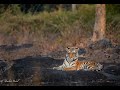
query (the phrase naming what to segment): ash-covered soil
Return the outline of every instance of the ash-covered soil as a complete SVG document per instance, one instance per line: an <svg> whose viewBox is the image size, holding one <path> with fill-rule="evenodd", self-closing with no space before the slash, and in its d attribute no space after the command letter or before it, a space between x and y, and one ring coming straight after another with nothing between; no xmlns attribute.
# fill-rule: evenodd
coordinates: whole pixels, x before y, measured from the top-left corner
<svg viewBox="0 0 120 90"><path fill-rule="evenodd" d="M104 72L100 71L99 72L93 71L60 71L51 69L52 67L57 66L62 64L63 60L56 60L52 58L48 57L44 57L38 56L36 57L28 57L21 59L15 60L13 61L14 63L12 67L4 72L2 74L0 79L4 81L2 82L1 80L1 85L4 86L8 85L21 86L34 86L32 85L38 86L36 85L45 86L61 86L59 85L66 86L95 86L114 85L120 85L120 64L112 64L114 63L106 64L107 65L103 64L108 68L104 68L103 70ZM4 71L4 69L6 65L4 62L1 62L1 72ZM107 75L103 73L106 72L107 74L111 74L109 75ZM14 80L17 82L11 81L9 80ZM6 82L7 80L11 82ZM3 67L3 70L2 69Z"/></svg>
<svg viewBox="0 0 120 90"><path fill-rule="evenodd" d="M4 46L0 47L0 72L0 85L3 86L119 86L120 84L120 46L96 48L94 49L90 47L91 48L80 48L79 53L79 60L94 60L94 61L102 63L104 66L103 70L98 72L96 71L63 71L53 70L52 67L58 66L62 64L66 53L66 51L58 51L50 52L49 54L43 55L40 50L42 49L39 49L38 51L38 47L34 47L34 45L22 45L24 46L15 47L15 50L13 45L13 47Z"/></svg>

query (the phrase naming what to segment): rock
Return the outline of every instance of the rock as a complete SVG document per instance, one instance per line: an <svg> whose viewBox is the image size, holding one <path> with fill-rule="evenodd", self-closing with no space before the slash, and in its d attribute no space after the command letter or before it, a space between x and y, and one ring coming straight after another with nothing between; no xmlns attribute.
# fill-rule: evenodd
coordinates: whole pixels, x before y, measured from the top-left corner
<svg viewBox="0 0 120 90"><path fill-rule="evenodd" d="M111 48L112 46L112 44L110 40L106 39L101 39L103 40L100 40L89 45L88 48L91 49L95 50L98 49L102 49Z"/></svg>
<svg viewBox="0 0 120 90"><path fill-rule="evenodd" d="M84 48L80 48L78 52L79 55L87 53L86 52L86 50Z"/></svg>

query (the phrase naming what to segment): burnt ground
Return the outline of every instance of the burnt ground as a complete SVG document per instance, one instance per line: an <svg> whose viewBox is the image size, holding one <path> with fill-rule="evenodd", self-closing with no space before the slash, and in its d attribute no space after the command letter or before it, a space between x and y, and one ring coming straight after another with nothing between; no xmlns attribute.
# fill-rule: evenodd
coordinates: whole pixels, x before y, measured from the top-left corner
<svg viewBox="0 0 120 90"><path fill-rule="evenodd" d="M2 48L0 47L1 52L0 53L1 58L0 63L0 85L3 86L119 86L120 84L120 50L119 46L115 47L111 47L102 49L80 49L79 54L80 55L79 60L94 60L103 64L104 66L103 70L98 72L96 71L63 71L53 70L52 67L61 65L62 64L64 59L63 59L66 52L64 51L55 51L50 53L46 55L43 55L39 52L40 53L33 51L36 50L33 45L24 45L23 46L15 47L15 50L13 46L12 47L2 46ZM11 63L12 62L11 66L8 68L6 67L10 66L7 64ZM5 55L9 55L8 56L6 59ZM8 59L11 61L6 61ZM81 55L85 54L84 55L84 56ZM10 58L11 56L12 58L12 59ZM21 54L22 52L22 56Z"/></svg>

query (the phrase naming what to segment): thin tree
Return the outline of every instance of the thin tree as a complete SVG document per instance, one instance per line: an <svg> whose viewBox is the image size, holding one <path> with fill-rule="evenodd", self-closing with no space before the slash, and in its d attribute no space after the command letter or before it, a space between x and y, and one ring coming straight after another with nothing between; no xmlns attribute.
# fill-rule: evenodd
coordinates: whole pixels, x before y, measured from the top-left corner
<svg viewBox="0 0 120 90"><path fill-rule="evenodd" d="M59 4L58 9L60 11L64 10L63 9L63 4Z"/></svg>
<svg viewBox="0 0 120 90"><path fill-rule="evenodd" d="M72 11L74 12L76 9L76 4L72 4Z"/></svg>
<svg viewBox="0 0 120 90"><path fill-rule="evenodd" d="M92 39L93 42L98 41L104 38L105 38L106 22L106 11L105 4L96 4L96 8L95 19L94 29Z"/></svg>

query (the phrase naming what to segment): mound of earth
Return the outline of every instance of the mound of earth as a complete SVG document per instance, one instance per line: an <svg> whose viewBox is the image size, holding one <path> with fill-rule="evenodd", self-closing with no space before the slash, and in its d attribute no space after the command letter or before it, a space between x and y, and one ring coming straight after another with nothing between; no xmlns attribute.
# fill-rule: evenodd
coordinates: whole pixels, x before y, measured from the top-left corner
<svg viewBox="0 0 120 90"><path fill-rule="evenodd" d="M63 59L61 60L54 59L49 57L44 57L38 56L36 57L27 57L22 59L14 60L14 65L8 70L1 74L1 80L5 79L4 80L1 84L1 86L7 85L22 86L30 86L34 85L49 86L84 86L90 86L113 85L120 85L120 78L116 80L117 79L110 79L110 75L109 77L103 73L94 71L72 71L66 72L68 71L63 71L53 70L52 67L61 65L63 61ZM112 64L105 64L103 65L108 68L103 69L104 72L117 76L119 76L119 71L120 69L119 65L110 66L110 65L114 65ZM9 79L16 80L16 82L5 82L5 80L11 80ZM0 65L4 65L0 67L2 68L1 69L5 67L5 66L2 61L0 64ZM109 65L110 67L108 67ZM111 71L112 69L112 73Z"/></svg>
<svg viewBox="0 0 120 90"><path fill-rule="evenodd" d="M98 41L97 41L93 43L88 46L89 48L94 50L99 49L111 48L113 46L111 41L107 39L103 39Z"/></svg>

